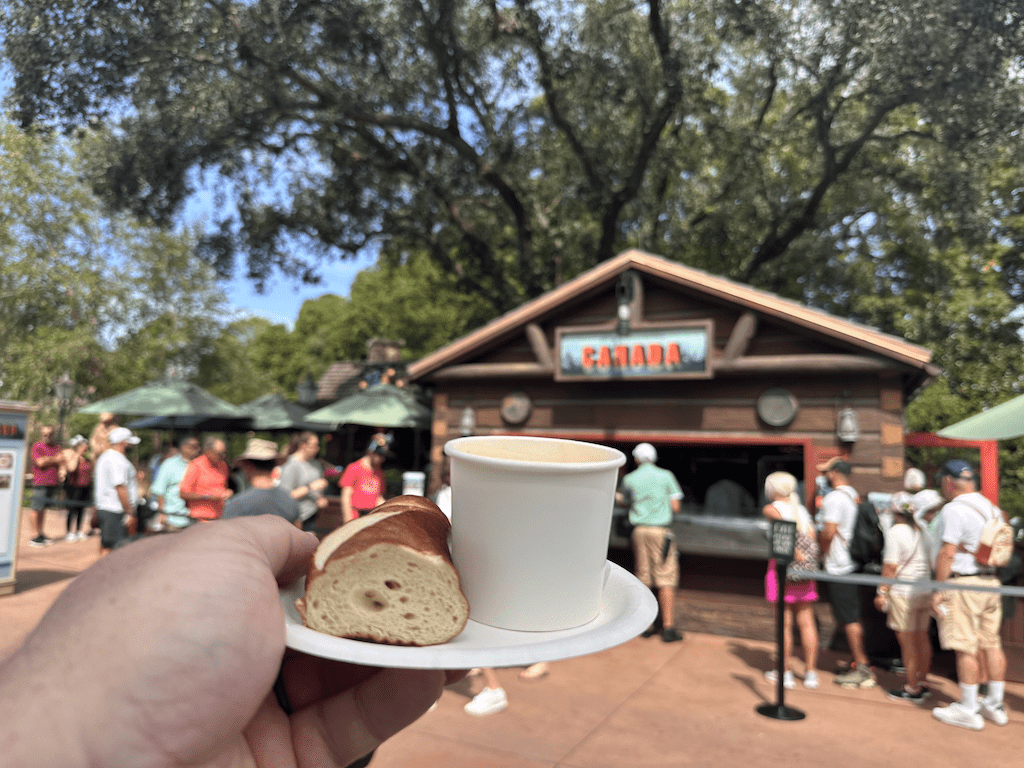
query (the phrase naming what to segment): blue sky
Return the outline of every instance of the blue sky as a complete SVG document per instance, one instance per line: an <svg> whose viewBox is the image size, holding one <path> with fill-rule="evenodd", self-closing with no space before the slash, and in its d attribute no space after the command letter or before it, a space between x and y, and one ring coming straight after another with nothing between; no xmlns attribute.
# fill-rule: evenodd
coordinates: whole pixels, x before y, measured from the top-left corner
<svg viewBox="0 0 1024 768"><path fill-rule="evenodd" d="M352 282L359 271L372 265L375 261L374 255L360 256L356 261L334 262L326 264L322 270L323 281L320 285L312 286L290 281L284 278L275 278L268 287L268 293L261 295L256 293L251 283L243 277L237 277L225 285L228 301L235 310L248 314L264 317L273 322L285 324L290 328L296 320L303 301L330 293L348 297Z"/></svg>

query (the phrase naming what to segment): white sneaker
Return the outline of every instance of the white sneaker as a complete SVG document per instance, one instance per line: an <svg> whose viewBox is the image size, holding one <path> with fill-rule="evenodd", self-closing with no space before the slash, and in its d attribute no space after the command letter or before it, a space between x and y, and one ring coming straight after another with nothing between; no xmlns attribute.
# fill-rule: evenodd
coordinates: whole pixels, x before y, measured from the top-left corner
<svg viewBox="0 0 1024 768"><path fill-rule="evenodd" d="M982 730L984 726L984 720L981 714L967 710L960 702L954 702L945 707L937 707L932 710L933 717L947 724L974 730Z"/></svg>
<svg viewBox="0 0 1024 768"><path fill-rule="evenodd" d="M794 676L792 670L788 670L784 672L783 681L783 687L786 689L795 689L796 685ZM775 670L770 670L764 673L765 680L774 685L777 681L777 674Z"/></svg>
<svg viewBox="0 0 1024 768"><path fill-rule="evenodd" d="M1008 716L1003 703L993 704L983 697L980 701L980 709L979 714L984 718L998 725L1004 725L1008 724Z"/></svg>
<svg viewBox="0 0 1024 768"><path fill-rule="evenodd" d="M508 703L507 697L503 689L499 688L495 689L485 687L482 691L473 698L470 702L465 705L464 710L467 714L478 716L483 716L495 714L502 711L507 707Z"/></svg>
<svg viewBox="0 0 1024 768"><path fill-rule="evenodd" d="M810 689L817 689L819 686L819 678L815 670L808 670L805 675L803 683L805 688Z"/></svg>

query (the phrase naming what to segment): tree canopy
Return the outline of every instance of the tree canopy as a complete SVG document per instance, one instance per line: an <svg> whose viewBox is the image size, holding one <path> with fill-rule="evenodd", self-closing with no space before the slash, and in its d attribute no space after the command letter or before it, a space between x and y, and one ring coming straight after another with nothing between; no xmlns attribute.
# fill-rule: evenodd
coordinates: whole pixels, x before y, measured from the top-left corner
<svg viewBox="0 0 1024 768"><path fill-rule="evenodd" d="M143 224L126 215L110 215L80 178L78 162L89 148L20 131L7 121L0 120L0 296L4 309L0 323L0 398L47 402L55 380L66 370L80 386L79 395L90 393L101 397L131 388L175 370L184 375L193 375L225 321L223 297L217 290L211 267L194 257L195 237Z"/></svg>
<svg viewBox="0 0 1024 768"><path fill-rule="evenodd" d="M979 175L1009 154L1019 156L1020 80L1024 7L1004 0L610 0L488 0L303 0L98 2L94 0L23 0L5 3L6 51L17 71L13 99L21 123L92 129L104 138L90 178L110 203L161 223L171 220L197 185L210 182L223 193L216 230L208 232L201 252L224 275L244 252L249 276L259 284L275 271L315 281L321 259L351 255L370 244L413 243L500 313L632 245L830 308L836 276L850 282L861 264L875 265L885 239L938 240L929 217L943 211L974 241L988 242L1016 211L1016 199L994 199ZM892 269L880 278L901 289L914 277ZM1020 294L1018 267L1002 274Z"/></svg>

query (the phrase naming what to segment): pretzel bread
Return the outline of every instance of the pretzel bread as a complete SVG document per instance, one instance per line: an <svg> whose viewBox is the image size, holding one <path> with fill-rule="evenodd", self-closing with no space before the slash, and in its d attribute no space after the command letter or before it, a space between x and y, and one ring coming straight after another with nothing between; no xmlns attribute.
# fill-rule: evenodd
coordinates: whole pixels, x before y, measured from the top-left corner
<svg viewBox="0 0 1024 768"><path fill-rule="evenodd" d="M427 499L417 496L399 496L382 504L366 516L343 525L324 538L312 556L307 575L305 597L295 601L306 627L335 636L390 644L419 646L443 643L458 635L465 625L470 611L448 550L449 520L439 508Z"/></svg>

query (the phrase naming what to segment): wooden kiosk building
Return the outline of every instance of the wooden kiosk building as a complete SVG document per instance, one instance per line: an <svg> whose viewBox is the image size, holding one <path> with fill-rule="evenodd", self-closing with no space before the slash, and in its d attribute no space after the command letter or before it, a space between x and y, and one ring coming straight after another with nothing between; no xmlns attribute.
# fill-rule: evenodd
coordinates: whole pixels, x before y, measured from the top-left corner
<svg viewBox="0 0 1024 768"><path fill-rule="evenodd" d="M649 441L659 450L659 464L673 471L688 492L684 504L700 510L713 483L725 479L741 485L758 502L765 475L782 468L805 480L805 494L811 502L816 464L835 455L846 455L853 468L853 483L861 493L900 490L904 471L904 406L911 394L941 372L930 363L931 351L891 335L660 257L634 250L625 252L408 366L411 379L435 389L431 457L434 467L440 466L444 442L459 435L504 433L565 437L616 446L628 455L636 442Z"/></svg>

